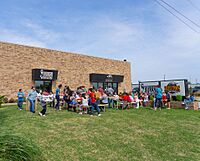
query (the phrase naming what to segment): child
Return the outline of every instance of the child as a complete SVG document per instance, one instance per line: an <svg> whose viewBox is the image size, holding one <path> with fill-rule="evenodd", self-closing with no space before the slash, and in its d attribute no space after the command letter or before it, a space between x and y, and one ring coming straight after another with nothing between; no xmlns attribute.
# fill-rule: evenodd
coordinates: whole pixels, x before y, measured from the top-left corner
<svg viewBox="0 0 200 161"><path fill-rule="evenodd" d="M73 108L74 112L76 112L76 107L78 103L77 104L76 98L76 94L74 92L70 98L70 102L71 101L69 105Z"/></svg>
<svg viewBox="0 0 200 161"><path fill-rule="evenodd" d="M171 103L170 105L171 100L171 96L169 92L168 91L166 96L167 98L167 107L168 105L167 109L170 109Z"/></svg>
<svg viewBox="0 0 200 161"><path fill-rule="evenodd" d="M41 112L39 112L40 117L41 116L45 116L46 112L46 104L47 102L51 102L52 100L50 98L49 93L45 90L42 94L40 98L40 100L42 107L43 108Z"/></svg>
<svg viewBox="0 0 200 161"><path fill-rule="evenodd" d="M24 92L22 92L22 89L19 89L19 91L17 95L18 99L18 103L17 106L18 104L18 109L21 110L22 110L22 107L24 99Z"/></svg>
<svg viewBox="0 0 200 161"><path fill-rule="evenodd" d="M165 106L167 102L167 96L165 92L163 92L162 99L163 104L162 102L163 106Z"/></svg>
<svg viewBox="0 0 200 161"><path fill-rule="evenodd" d="M81 111L80 113L81 115L83 110L83 113L87 114L87 109L89 108L88 101L88 97L84 94L83 93L82 99L82 103L80 107Z"/></svg>
<svg viewBox="0 0 200 161"><path fill-rule="evenodd" d="M50 102L50 107L54 107L55 105L55 96L53 92L50 92L49 98L53 101Z"/></svg>
<svg viewBox="0 0 200 161"><path fill-rule="evenodd" d="M136 103L136 108L138 109L139 108L139 104L140 100L139 101L138 94L136 92L134 95L134 103Z"/></svg>

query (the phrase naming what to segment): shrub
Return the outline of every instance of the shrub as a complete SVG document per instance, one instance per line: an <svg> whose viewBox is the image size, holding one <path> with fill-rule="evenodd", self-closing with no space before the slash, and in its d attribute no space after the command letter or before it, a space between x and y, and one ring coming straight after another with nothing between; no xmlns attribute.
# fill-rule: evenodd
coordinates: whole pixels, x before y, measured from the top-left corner
<svg viewBox="0 0 200 161"><path fill-rule="evenodd" d="M0 106L1 108L1 104L4 103L4 97L6 96L0 96Z"/></svg>
<svg viewBox="0 0 200 161"><path fill-rule="evenodd" d="M8 97L4 97L3 101L4 103L8 103L9 101Z"/></svg>
<svg viewBox="0 0 200 161"><path fill-rule="evenodd" d="M28 140L26 140L23 138L15 135L1 134L0 137L0 159L2 159L4 161L11 161L9 160L16 161L35 161L44 160L46 159L42 158L40 150L36 145Z"/></svg>
<svg viewBox="0 0 200 161"><path fill-rule="evenodd" d="M182 101L182 96L181 95L177 95L176 98L177 101Z"/></svg>
<svg viewBox="0 0 200 161"><path fill-rule="evenodd" d="M14 103L15 101L15 99L14 98L10 98L9 101L9 103Z"/></svg>
<svg viewBox="0 0 200 161"><path fill-rule="evenodd" d="M150 96L150 100L153 101L154 99L154 98L151 94Z"/></svg>

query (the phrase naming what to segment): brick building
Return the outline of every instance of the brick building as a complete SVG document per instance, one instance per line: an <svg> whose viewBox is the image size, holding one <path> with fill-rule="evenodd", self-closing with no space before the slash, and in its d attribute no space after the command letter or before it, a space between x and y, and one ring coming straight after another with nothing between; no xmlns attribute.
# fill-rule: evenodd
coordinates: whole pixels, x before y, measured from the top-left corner
<svg viewBox="0 0 200 161"><path fill-rule="evenodd" d="M0 43L0 95L5 95L9 97L15 97L17 92L19 88L23 88L26 93L33 84L37 89L44 88L54 91L58 84L69 85L71 89L76 89L78 86L85 85L87 88L93 86L96 88L101 85L105 88L108 86L112 86L117 92L121 92L125 89L130 92L131 88L131 67L129 62L125 61L121 61L101 58L59 51L41 48L27 46L1 42Z"/></svg>

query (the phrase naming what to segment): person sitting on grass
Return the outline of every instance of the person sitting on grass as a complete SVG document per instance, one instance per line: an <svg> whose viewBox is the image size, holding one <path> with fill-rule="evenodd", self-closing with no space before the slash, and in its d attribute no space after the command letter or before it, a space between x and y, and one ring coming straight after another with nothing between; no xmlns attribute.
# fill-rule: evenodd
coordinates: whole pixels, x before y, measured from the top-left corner
<svg viewBox="0 0 200 161"><path fill-rule="evenodd" d="M17 106L18 104L18 109L21 110L22 110L23 103L24 99L24 91L23 93L21 88L20 87L18 94L17 95L18 99Z"/></svg>

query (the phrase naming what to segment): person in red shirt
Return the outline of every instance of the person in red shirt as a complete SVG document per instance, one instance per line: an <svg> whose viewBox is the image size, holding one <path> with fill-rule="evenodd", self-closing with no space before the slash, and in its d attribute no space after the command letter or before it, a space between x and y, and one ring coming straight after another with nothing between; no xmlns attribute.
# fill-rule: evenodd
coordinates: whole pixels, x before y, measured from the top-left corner
<svg viewBox="0 0 200 161"><path fill-rule="evenodd" d="M122 110L128 108L129 108L129 104L127 103L131 102L131 100L128 94L129 93L124 93L122 97L122 104L123 102L122 106Z"/></svg>
<svg viewBox="0 0 200 161"><path fill-rule="evenodd" d="M163 92L162 98L162 102L163 106L165 106L167 102L167 96L165 92Z"/></svg>
<svg viewBox="0 0 200 161"><path fill-rule="evenodd" d="M97 103L95 92L95 91L93 88L90 94L89 93L91 104L91 115L95 114L94 113L94 109L96 109L98 113L98 116L101 116L100 111L100 109Z"/></svg>

